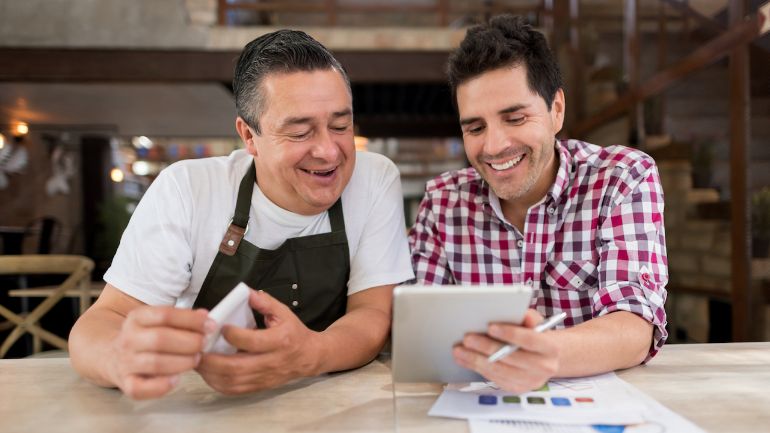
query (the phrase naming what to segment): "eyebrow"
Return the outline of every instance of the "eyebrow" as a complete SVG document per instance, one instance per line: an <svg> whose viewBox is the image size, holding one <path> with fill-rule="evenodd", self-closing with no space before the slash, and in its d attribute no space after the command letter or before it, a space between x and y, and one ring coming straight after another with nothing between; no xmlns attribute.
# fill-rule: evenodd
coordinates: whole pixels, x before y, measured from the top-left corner
<svg viewBox="0 0 770 433"><path fill-rule="evenodd" d="M289 117L284 120L278 129L282 129L290 126L302 124L308 124L313 122L313 118L308 116L304 117ZM332 113L332 118L336 119L338 118L352 115L352 109L343 109L345 110L337 111Z"/></svg>
<svg viewBox="0 0 770 433"><path fill-rule="evenodd" d="M523 109L528 108L531 104L526 104L520 103L522 104L517 104L510 106L498 111L500 115L513 113ZM482 119L479 117L470 117L468 118L460 119L460 126L464 126L476 122Z"/></svg>

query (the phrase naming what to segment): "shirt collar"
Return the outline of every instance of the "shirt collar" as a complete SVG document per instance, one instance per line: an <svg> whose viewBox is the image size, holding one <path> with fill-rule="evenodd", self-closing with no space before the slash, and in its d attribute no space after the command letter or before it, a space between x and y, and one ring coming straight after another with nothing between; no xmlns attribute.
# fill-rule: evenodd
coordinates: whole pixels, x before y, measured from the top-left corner
<svg viewBox="0 0 770 433"><path fill-rule="evenodd" d="M559 156L559 165L556 177L554 182L547 193L554 203L558 203L561 196L566 190L569 184L572 173L572 165L573 159L572 155L568 150L566 145L567 140L555 140L555 149Z"/></svg>

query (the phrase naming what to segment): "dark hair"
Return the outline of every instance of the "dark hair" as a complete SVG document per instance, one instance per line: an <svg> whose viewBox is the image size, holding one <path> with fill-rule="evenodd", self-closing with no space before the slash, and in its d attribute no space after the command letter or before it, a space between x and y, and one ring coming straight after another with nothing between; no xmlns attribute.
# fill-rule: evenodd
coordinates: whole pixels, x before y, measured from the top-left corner
<svg viewBox="0 0 770 433"><path fill-rule="evenodd" d="M324 46L304 32L293 30L279 30L258 37L246 45L240 55L234 72L233 85L237 114L260 134L259 119L266 105L265 97L261 87L263 81L269 74L332 69L337 70L343 78L350 93L350 84L346 73L341 65Z"/></svg>
<svg viewBox="0 0 770 433"><path fill-rule="evenodd" d="M447 73L455 104L457 87L467 81L489 71L504 67L524 66L529 88L543 98L549 111L557 91L563 86L559 67L542 34L532 28L522 17L509 15L494 16L488 23L470 28L460 45L449 57Z"/></svg>

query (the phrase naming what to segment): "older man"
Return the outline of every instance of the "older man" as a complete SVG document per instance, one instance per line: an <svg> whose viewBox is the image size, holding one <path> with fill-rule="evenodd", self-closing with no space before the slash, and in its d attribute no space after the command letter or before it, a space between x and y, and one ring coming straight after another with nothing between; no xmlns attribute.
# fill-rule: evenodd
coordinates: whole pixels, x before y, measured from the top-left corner
<svg viewBox="0 0 770 433"><path fill-rule="evenodd" d="M404 228L400 180L394 164L382 156L354 151L351 89L343 68L321 44L302 32L282 30L259 37L245 47L238 62L233 83L238 115L234 125L246 148L223 157L175 163L160 174L137 207L105 279L108 283L98 301L77 322L69 338L73 367L86 378L102 386L116 386L136 399L159 397L171 391L182 372L194 369L215 389L231 395L279 386L293 379L357 367L373 359L387 338L390 324L391 291L394 285L413 278ZM242 280L257 291L250 293L250 305L256 312L259 329L224 327L223 336L239 351L235 354L201 354L205 337L214 327L206 312Z"/></svg>

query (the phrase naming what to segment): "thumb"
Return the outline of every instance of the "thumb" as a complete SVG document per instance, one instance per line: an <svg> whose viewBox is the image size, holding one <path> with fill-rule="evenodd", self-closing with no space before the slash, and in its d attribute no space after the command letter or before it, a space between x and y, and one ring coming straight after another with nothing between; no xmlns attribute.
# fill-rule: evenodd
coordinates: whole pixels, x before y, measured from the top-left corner
<svg viewBox="0 0 770 433"><path fill-rule="evenodd" d="M544 320L543 316L539 314L536 310L532 309L528 309L523 320L522 325L527 328L533 328Z"/></svg>
<svg viewBox="0 0 770 433"><path fill-rule="evenodd" d="M283 304L266 292L261 290L257 291L252 290L250 294L249 301L250 306L265 317L266 322L269 320L279 319L286 316L288 314L293 314L286 305Z"/></svg>

